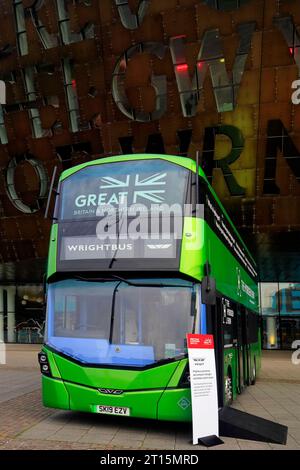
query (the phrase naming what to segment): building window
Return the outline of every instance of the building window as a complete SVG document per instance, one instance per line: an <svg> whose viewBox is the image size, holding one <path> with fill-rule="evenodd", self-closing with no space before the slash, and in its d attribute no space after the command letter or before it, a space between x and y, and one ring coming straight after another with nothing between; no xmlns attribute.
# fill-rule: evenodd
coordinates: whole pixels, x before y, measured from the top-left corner
<svg viewBox="0 0 300 470"><path fill-rule="evenodd" d="M290 315L300 315L300 283L279 283L279 287L278 294L279 298L280 314L281 316Z"/></svg>
<svg viewBox="0 0 300 470"><path fill-rule="evenodd" d="M292 349L293 342L300 339L300 283L290 283L262 283L260 286L260 299L261 311L263 319L263 349Z"/></svg>
<svg viewBox="0 0 300 470"><path fill-rule="evenodd" d="M278 297L278 283L262 283L260 286L260 299L261 309L262 315L270 315L274 316L279 314Z"/></svg>
<svg viewBox="0 0 300 470"><path fill-rule="evenodd" d="M280 314L281 347L283 349L291 349L293 342L300 339L300 283L279 283L279 290L278 290Z"/></svg>
<svg viewBox="0 0 300 470"><path fill-rule="evenodd" d="M281 348L284 349L292 349L292 345L294 341L300 340L300 316L296 317L281 317L280 321L281 339Z"/></svg>
<svg viewBox="0 0 300 470"><path fill-rule="evenodd" d="M278 287L278 283L262 283L260 286L260 299L261 311L263 318L262 345L264 349L280 349L280 340L279 317Z"/></svg>
<svg viewBox="0 0 300 470"><path fill-rule="evenodd" d="M45 321L43 304L44 304L43 285L24 285L22 286L17 286L16 305L15 338L17 343L42 343L43 341Z"/></svg>
<svg viewBox="0 0 300 470"><path fill-rule="evenodd" d="M263 317L263 336L262 334L263 343L262 345L263 349L280 349L280 338L279 321L279 317L277 316L267 316Z"/></svg>

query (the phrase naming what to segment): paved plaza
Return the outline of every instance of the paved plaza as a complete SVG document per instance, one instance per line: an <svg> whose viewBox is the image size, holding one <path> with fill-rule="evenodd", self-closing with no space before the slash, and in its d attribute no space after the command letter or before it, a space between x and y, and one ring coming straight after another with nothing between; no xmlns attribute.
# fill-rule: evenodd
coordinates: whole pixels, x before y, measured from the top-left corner
<svg viewBox="0 0 300 470"><path fill-rule="evenodd" d="M44 408L41 403L40 388L40 374L36 358L39 347L27 345L12 345L7 348L7 365L0 365L0 449L99 449L108 450L127 449L206 450L205 448L191 445L191 425L182 423L165 423L146 420L103 416L67 411L60 411ZM300 365L292 365L290 351L264 351L263 356L263 367L256 385L247 388L234 404L236 408L258 416L278 422L289 427L288 441L286 446L223 437L224 444L215 448L216 450L229 449L239 450L244 449L300 449Z"/></svg>

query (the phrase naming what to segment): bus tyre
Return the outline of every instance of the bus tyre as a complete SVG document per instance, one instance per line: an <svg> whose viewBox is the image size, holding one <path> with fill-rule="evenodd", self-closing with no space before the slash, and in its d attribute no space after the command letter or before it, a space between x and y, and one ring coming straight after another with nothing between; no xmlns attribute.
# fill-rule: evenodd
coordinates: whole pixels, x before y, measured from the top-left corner
<svg viewBox="0 0 300 470"><path fill-rule="evenodd" d="M230 405L232 404L233 400L233 394L232 379L230 371L228 371L225 380L225 405L229 406Z"/></svg>
<svg viewBox="0 0 300 470"><path fill-rule="evenodd" d="M252 372L251 385L255 385L256 381L256 360L254 357L254 360Z"/></svg>

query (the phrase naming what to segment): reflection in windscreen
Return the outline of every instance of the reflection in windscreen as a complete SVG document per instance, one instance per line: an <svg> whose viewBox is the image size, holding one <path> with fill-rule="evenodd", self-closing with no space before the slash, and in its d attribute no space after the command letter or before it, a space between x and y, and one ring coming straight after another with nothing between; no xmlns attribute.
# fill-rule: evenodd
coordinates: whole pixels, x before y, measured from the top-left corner
<svg viewBox="0 0 300 470"><path fill-rule="evenodd" d="M60 283L55 287L54 304L54 336L80 338L90 338L107 339L109 335L112 304L112 290L115 286L115 283L107 283L102 286L100 291L96 283L79 283L76 281L65 281ZM76 284L86 284L83 286L81 285L79 290Z"/></svg>
<svg viewBox="0 0 300 470"><path fill-rule="evenodd" d="M67 280L50 285L48 296L47 331L46 342L66 354L85 362L103 364L114 364L140 366L146 365L157 361L174 357L185 353L185 334L192 331L194 318L191 305L193 288L190 282L171 280L165 280L165 283L174 285L165 287L131 286L123 282L87 282L75 280Z"/></svg>

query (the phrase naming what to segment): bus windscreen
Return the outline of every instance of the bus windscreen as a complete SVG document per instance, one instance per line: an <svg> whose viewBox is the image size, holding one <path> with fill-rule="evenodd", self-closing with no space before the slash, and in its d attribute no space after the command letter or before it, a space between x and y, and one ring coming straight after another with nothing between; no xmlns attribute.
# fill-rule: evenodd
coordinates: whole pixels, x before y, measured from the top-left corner
<svg viewBox="0 0 300 470"><path fill-rule="evenodd" d="M184 339L187 332L193 331L194 309L194 288L192 283L185 281L173 279L163 279L159 286L156 278L154 287L149 284L149 280L145 280L145 284L140 280L134 285L121 281L92 282L73 279L55 282L49 286L48 297L46 344L72 358L84 363L141 367L186 354Z"/></svg>

